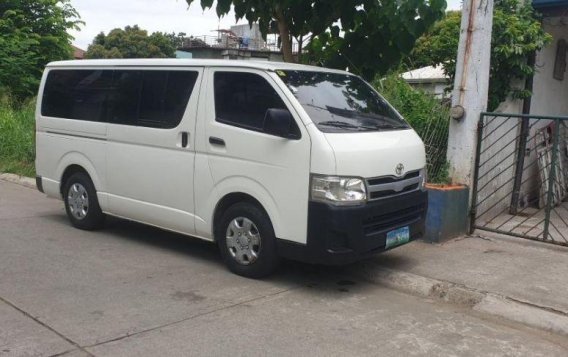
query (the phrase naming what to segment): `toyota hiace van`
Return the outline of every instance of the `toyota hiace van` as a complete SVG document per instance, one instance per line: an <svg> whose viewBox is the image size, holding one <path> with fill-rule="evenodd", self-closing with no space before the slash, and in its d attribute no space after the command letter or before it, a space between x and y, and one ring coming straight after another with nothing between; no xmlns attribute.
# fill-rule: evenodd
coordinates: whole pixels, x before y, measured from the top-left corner
<svg viewBox="0 0 568 357"><path fill-rule="evenodd" d="M232 272L249 277L261 277L272 272L281 257L322 264L346 264L414 240L423 234L427 206L425 149L421 139L389 103L362 79L347 72L287 63L243 61L164 59L90 60L53 62L46 67L39 90L36 114L36 165L38 189L49 196L62 199L71 224L77 228L90 230L101 227L107 214L214 242L219 246L223 258Z"/></svg>

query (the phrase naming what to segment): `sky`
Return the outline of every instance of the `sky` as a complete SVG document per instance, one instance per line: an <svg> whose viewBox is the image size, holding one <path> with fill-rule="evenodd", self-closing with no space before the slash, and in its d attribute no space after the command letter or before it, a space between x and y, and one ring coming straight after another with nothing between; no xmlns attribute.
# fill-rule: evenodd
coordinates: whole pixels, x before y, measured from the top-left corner
<svg viewBox="0 0 568 357"><path fill-rule="evenodd" d="M138 25L150 33L155 31L168 32L184 32L188 35L217 35L213 31L219 28L226 29L235 24L234 15L230 14L221 19L218 18L214 9L202 10L200 4L200 0L195 0L189 8L185 0L71 0L71 4L78 12L85 23L79 31L69 31L74 38L73 44L85 50L100 31L107 33L114 28L123 28L128 25ZM461 8L461 0L448 0L448 9L454 10ZM247 23L242 20L238 23Z"/></svg>

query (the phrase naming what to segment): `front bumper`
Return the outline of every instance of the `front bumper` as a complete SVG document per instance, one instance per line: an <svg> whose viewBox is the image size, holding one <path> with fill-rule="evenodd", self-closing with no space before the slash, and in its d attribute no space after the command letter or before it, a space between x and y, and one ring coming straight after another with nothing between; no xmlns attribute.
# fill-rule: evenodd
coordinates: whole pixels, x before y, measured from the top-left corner
<svg viewBox="0 0 568 357"><path fill-rule="evenodd" d="M308 231L307 244L300 244L283 240L278 240L278 249L281 256L290 259L313 263L335 265L351 263L385 250L387 232L409 225L411 241L423 236L425 229L425 223L428 199L427 192L416 191L395 197L370 202L361 206L335 206L319 202L310 202L308 213Z"/></svg>

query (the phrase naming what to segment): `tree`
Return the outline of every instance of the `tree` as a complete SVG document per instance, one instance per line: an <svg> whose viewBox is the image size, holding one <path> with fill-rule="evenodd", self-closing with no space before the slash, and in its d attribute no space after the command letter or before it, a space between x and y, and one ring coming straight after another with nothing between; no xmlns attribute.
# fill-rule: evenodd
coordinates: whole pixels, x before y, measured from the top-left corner
<svg viewBox="0 0 568 357"><path fill-rule="evenodd" d="M530 91L513 87L513 79L523 81L534 73L534 69L527 64L527 57L542 48L551 41L552 37L543 30L538 16L535 12L530 3L520 0L496 0L495 5L493 23L489 85L488 110L493 111L510 95L514 98L522 99L531 95ZM430 65L443 65L444 71L450 78L452 84L454 79L460 31L461 12L450 12L427 33L419 39L407 62L413 68Z"/></svg>
<svg viewBox="0 0 568 357"><path fill-rule="evenodd" d="M398 37L403 38L404 45L411 48L414 40L407 41L409 31L413 39L417 38L426 30L429 25L442 16L446 5L445 0L323 0L218 0L216 6L218 16L226 15L233 5L237 21L245 17L250 23L257 22L264 36L268 33L274 32L280 35L281 45L284 61L295 62L292 50L293 39L302 44L304 36L310 35L316 39L314 52L322 63L345 68L349 62L345 56L342 61L336 60L343 50L358 55L350 60L359 62L359 53L373 49L372 53L364 56L365 61L362 66L368 74L374 71L372 61L381 61L380 55L392 51L382 45L397 47ZM201 0L202 9L211 8L214 0ZM190 6L195 0L185 0Z"/></svg>
<svg viewBox="0 0 568 357"><path fill-rule="evenodd" d="M165 35L176 49L182 47L187 37L186 33L182 32L180 32L176 34L174 32L166 34Z"/></svg>
<svg viewBox="0 0 568 357"><path fill-rule="evenodd" d="M377 74L383 75L394 67L399 65L402 59L411 52L417 39L422 35L437 21L443 17L446 6L446 0L389 0L385 1L363 1L361 5L353 9L347 22L341 17L341 27L335 24L327 31L314 37L309 46L311 60L320 63L325 66L343 69L348 67L352 71L362 76L368 80L372 80Z"/></svg>
<svg viewBox="0 0 568 357"><path fill-rule="evenodd" d="M67 33L67 29L77 29L81 22L75 9L69 4L69 0L1 0L0 5L0 90L9 92L15 100L19 101L36 93L44 67L48 62L72 58L71 36Z"/></svg>
<svg viewBox="0 0 568 357"><path fill-rule="evenodd" d="M85 58L158 58L175 57L175 53L176 47L169 36L160 32L155 32L148 36L147 30L142 30L136 25L132 26L127 26L123 29L117 28L111 30L107 36L102 32L97 35L89 46L85 54Z"/></svg>

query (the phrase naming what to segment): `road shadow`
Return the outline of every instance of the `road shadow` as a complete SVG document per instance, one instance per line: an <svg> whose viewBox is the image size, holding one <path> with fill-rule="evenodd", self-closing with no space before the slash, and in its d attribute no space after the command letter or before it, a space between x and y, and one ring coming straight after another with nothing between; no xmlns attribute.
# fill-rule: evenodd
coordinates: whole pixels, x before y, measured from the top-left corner
<svg viewBox="0 0 568 357"><path fill-rule="evenodd" d="M354 278L357 274L357 269L363 269L364 264L370 261L374 263L381 262L381 266L396 267L407 266L410 260L400 256L393 256L386 254L378 254L368 260L348 265L338 266L330 266L310 264L289 260L283 260L277 271L270 276L263 279L263 281L284 287L293 285L298 288L319 293L335 293L342 296L350 292L360 292L368 288L368 284L358 278ZM132 221L108 216L103 229L92 232L96 239L118 239L128 241L147 246L152 249L165 250L192 259L204 261L212 265L212 269L218 269L226 274L231 274L224 265L216 244L193 237L168 231L155 227ZM50 215L42 218L66 225L73 230L65 215Z"/></svg>
<svg viewBox="0 0 568 357"><path fill-rule="evenodd" d="M386 268L395 270L408 271L413 267L418 264L412 257L410 254L403 254L395 250L396 251L389 251L378 254L370 258L365 262L371 262L378 266ZM417 242L412 242L409 244L420 244Z"/></svg>

